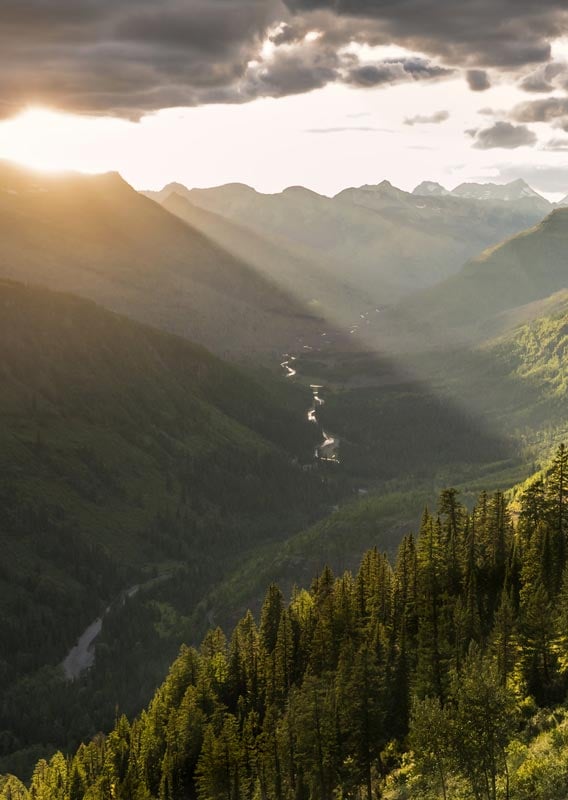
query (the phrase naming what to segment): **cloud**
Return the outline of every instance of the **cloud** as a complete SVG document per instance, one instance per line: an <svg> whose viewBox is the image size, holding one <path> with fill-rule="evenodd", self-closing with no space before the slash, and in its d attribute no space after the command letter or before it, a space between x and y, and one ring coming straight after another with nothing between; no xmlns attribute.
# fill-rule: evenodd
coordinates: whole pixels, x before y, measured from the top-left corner
<svg viewBox="0 0 568 800"><path fill-rule="evenodd" d="M249 66L242 80L232 92L234 101L242 99L252 99L259 96L269 96L276 97L307 92L324 86L340 77L339 71L341 60L334 48L320 46L318 41L306 44L297 44L289 48L277 49L270 60L256 62Z"/></svg>
<svg viewBox="0 0 568 800"><path fill-rule="evenodd" d="M554 138L543 144L542 149L546 151L559 152L568 152L568 138Z"/></svg>
<svg viewBox="0 0 568 800"><path fill-rule="evenodd" d="M512 111L510 116L514 120L520 122L554 122L560 118L568 116L568 97L550 97L548 98L525 102L517 105Z"/></svg>
<svg viewBox="0 0 568 800"><path fill-rule="evenodd" d="M158 4L149 0L0 0L0 96L12 112L23 105L38 104L84 113L106 113L135 117L146 111L169 106L198 104L206 93L235 84L244 74L282 10L280 0L164 0Z"/></svg>
<svg viewBox="0 0 568 800"><path fill-rule="evenodd" d="M175 106L190 106L213 102L240 103L262 96L278 97L311 90L336 81L363 88L409 81L449 77L457 67L465 69L471 86L479 91L483 86L486 67L514 70L549 61L551 40L565 32L568 21L564 0L463 0L457 14L454 0L197 0L63 0L0 0L0 116L14 113L24 105L41 104L81 113L110 114L136 118L148 111ZM355 56L352 45L382 45L394 43L425 56L368 63Z"/></svg>
<svg viewBox="0 0 568 800"><path fill-rule="evenodd" d="M345 79L346 82L360 87L370 87L405 82L411 80L431 80L450 76L455 71L450 69L441 67L421 58L403 58L401 59L390 59L372 64L359 64L349 70Z"/></svg>
<svg viewBox="0 0 568 800"><path fill-rule="evenodd" d="M536 135L529 128L524 125L520 125L516 126L508 122L502 121L498 121L493 125L485 129L474 131L467 131L475 140L474 147L478 149L488 149L499 148L514 149L525 146L531 146L535 144L537 140Z"/></svg>
<svg viewBox="0 0 568 800"><path fill-rule="evenodd" d="M488 74L485 70L475 69L471 69L466 72L466 78L470 89L477 92L484 91L490 88L491 84Z"/></svg>
<svg viewBox="0 0 568 800"><path fill-rule="evenodd" d="M565 0L540 0L539 4L531 0L462 0L457 9L455 0L405 0L399 3L388 0L284 0L293 14L302 15L330 13L336 27L349 27L354 19L364 20L369 36L386 43L394 41L413 50L426 53L453 65L461 64L471 68L492 66L513 67L549 61L551 51L550 41L562 35L566 26L567 15Z"/></svg>
<svg viewBox="0 0 568 800"><path fill-rule="evenodd" d="M567 65L563 62L551 62L535 70L523 78L519 83L519 87L525 91L535 93L548 93L554 91L560 77L566 77Z"/></svg>
<svg viewBox="0 0 568 800"><path fill-rule="evenodd" d="M449 112L446 110L442 110L429 115L418 115L404 119L404 125L413 126L417 124L438 124L448 120L450 116Z"/></svg>

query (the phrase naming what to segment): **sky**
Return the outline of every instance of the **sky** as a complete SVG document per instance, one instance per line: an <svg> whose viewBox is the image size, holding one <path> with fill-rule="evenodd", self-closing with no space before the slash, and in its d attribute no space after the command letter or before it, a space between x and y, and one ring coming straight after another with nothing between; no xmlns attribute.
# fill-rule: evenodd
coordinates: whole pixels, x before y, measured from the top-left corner
<svg viewBox="0 0 568 800"><path fill-rule="evenodd" d="M435 180L450 188L466 180L505 182L521 177L552 200L568 195L568 15L564 0L321 0L105 0L0 0L0 156L44 169L117 170L136 188L157 189L174 179L191 187L242 181L264 192L276 192L297 183L331 196L345 187L387 180L408 191L422 180Z"/></svg>

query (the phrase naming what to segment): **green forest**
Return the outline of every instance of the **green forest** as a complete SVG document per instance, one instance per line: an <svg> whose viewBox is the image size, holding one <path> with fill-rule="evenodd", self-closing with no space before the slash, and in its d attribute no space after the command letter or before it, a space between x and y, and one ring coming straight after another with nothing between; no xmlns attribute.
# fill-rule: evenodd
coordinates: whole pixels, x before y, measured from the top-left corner
<svg viewBox="0 0 568 800"><path fill-rule="evenodd" d="M226 364L199 346L119 316L80 298L0 280L0 600L0 771L22 769L51 747L73 748L85 737L112 726L116 702L131 715L138 712L149 700L188 633L186 619L207 591L259 544L277 543L325 514L336 493L321 477L301 471L300 464L311 458L318 433L304 420L305 394L300 388ZM115 602L97 649L97 669L82 682L67 682L59 665L84 628ZM131 586L152 587L155 604L149 609L117 608L116 599ZM202 620L199 637L208 625Z"/></svg>
<svg viewBox="0 0 568 800"><path fill-rule="evenodd" d="M294 589L289 604L276 584L269 586L258 620L249 610L236 625L228 641L220 628L209 630L199 649L183 646L166 679L144 712L132 720L118 715L113 730L81 745L72 756L58 752L36 764L28 789L12 775L0 782L0 798L74 800L81 798L239 800L331 800L335 798L447 798L553 800L562 796L568 780L568 715L563 705L568 688L568 450L561 444L548 468L526 483L515 495L482 493L470 511L461 502L455 488L442 491L436 508L424 511L418 534L404 537L393 562L375 547L364 555L358 573L335 576L328 567L315 577L309 589Z"/></svg>

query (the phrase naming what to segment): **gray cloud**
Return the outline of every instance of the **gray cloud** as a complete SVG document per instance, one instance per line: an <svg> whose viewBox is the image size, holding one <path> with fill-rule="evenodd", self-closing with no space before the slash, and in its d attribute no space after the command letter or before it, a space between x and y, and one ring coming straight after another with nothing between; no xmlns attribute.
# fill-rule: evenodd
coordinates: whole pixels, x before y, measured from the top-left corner
<svg viewBox="0 0 568 800"><path fill-rule="evenodd" d="M416 50L444 59L447 63L478 67L496 66L513 67L548 61L550 57L550 40L562 34L566 25L567 14L565 0L541 0L538 4L531 0L462 0L457 10L455 0L405 0L399 3L388 0L284 0L294 14L321 13L325 11L332 13L337 26L350 24L353 19L365 20L370 34L384 42L396 41Z"/></svg>
<svg viewBox="0 0 568 800"><path fill-rule="evenodd" d="M341 60L333 48L321 45L317 41L310 44L295 46L291 48L277 49L269 63L260 62L250 66L236 92L243 97L251 99L258 96L270 96L275 97L306 92L323 86L338 79Z"/></svg>
<svg viewBox="0 0 568 800"><path fill-rule="evenodd" d="M530 146L535 144L537 140L536 135L529 128L524 125L514 125L508 122L502 121L498 121L493 125L485 129L474 131L466 131L475 139L474 146L479 149L488 149L499 148L514 149L524 146Z"/></svg>
<svg viewBox="0 0 568 800"><path fill-rule="evenodd" d="M523 78L519 84L520 88L527 92L538 93L548 93L554 91L557 84L562 83L558 79L564 77L566 80L567 65L562 62L552 62L538 68Z"/></svg>
<svg viewBox="0 0 568 800"><path fill-rule="evenodd" d="M476 69L471 69L466 72L466 77L469 87L473 91L484 91L490 88L491 84L488 73L484 70Z"/></svg>
<svg viewBox="0 0 568 800"><path fill-rule="evenodd" d="M568 97L551 97L522 103L516 106L511 113L511 118L518 122L554 122L560 118L568 116Z"/></svg>
<svg viewBox="0 0 568 800"><path fill-rule="evenodd" d="M481 89L485 67L515 69L546 62L550 56L550 40L565 31L568 19L565 0L463 0L455 14L455 0L225 0L97 0L0 0L0 115L11 114L26 104L39 103L84 113L108 113L132 117L167 106L188 106L211 102L245 102L259 96L279 96L307 91L337 80L361 87L386 85L400 81L445 78L458 66L466 70L472 88ZM380 45L396 42L428 57L382 61L376 64L360 63L356 56L347 57L341 48L352 42ZM275 46L274 55L262 57L262 44L269 36ZM313 29L321 34L315 42L304 37Z"/></svg>
<svg viewBox="0 0 568 800"><path fill-rule="evenodd" d="M429 115L417 115L404 119L404 125L413 126L417 124L438 124L448 120L450 116L449 112L446 110L442 110Z"/></svg>
<svg viewBox="0 0 568 800"><path fill-rule="evenodd" d="M452 74L454 70L441 67L421 58L406 58L402 59L391 59L373 64L359 64L349 70L345 81L360 87L372 87L387 84L391 84L414 80L431 80L446 77Z"/></svg>
<svg viewBox="0 0 568 800"><path fill-rule="evenodd" d="M80 112L99 113L103 112L136 117L145 111L167 106L198 104L203 94L235 84L246 72L249 62L258 52L264 37L282 11L280 0L161 0L159 10L151 0L0 0L0 95L11 110L28 103L45 104Z"/></svg>

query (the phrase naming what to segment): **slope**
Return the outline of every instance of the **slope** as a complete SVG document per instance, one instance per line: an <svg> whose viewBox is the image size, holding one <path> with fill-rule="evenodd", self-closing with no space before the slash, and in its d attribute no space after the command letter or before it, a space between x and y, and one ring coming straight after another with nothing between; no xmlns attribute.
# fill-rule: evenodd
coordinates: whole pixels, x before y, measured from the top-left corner
<svg viewBox="0 0 568 800"><path fill-rule="evenodd" d="M556 209L538 225L485 252L465 265L460 272L435 287L418 293L400 306L396 313L404 320L413 320L429 328L434 339L442 340L458 333L469 338L487 338L499 331L506 320L513 321L516 309L522 316L523 308L568 288L568 209Z"/></svg>
<svg viewBox="0 0 568 800"><path fill-rule="evenodd" d="M269 238L244 226L233 222L228 218L203 209L190 202L186 197L172 191L163 202L163 207L189 224L238 258L247 261L255 270L292 294L305 299L308 305L314 312L333 319L335 323L350 325L363 309L369 306L369 299L362 291L357 291L351 286L347 275L334 277L329 271L325 271L314 262L296 255L283 245L279 246Z"/></svg>
<svg viewBox="0 0 568 800"><path fill-rule="evenodd" d="M54 175L31 172L0 161L0 277L41 284L49 288L74 292L98 301L109 308L202 343L222 355L281 354L301 335L320 335L317 314L307 311L297 300L177 218L133 190L119 175Z"/></svg>
<svg viewBox="0 0 568 800"><path fill-rule="evenodd" d="M13 697L23 690L41 717L41 703L34 703L35 671L48 665L56 666L84 627L123 590L159 577L179 580L188 609L248 551L300 529L329 503L322 481L303 472L294 462L312 457L313 428L303 421L306 399L286 384L278 392L225 364L200 347L119 316L74 297L3 281L0 285L0 542L3 555L0 571L1 662L0 731L10 728L5 722ZM112 696L122 664L108 664L99 705L112 709L119 698ZM148 666L165 654L146 651L143 676L135 686L136 692L152 690L157 676ZM1 752L12 752L27 743L16 735L1 738ZM69 692L58 677L59 699L62 704Z"/></svg>

